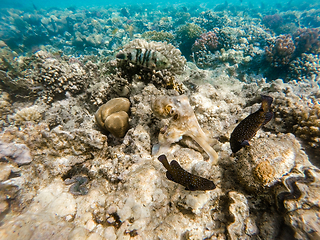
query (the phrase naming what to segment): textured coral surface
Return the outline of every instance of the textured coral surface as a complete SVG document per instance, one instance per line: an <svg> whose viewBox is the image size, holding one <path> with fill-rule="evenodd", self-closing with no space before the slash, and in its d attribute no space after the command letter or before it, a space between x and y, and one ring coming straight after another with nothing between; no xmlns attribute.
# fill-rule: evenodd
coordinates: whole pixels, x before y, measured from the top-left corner
<svg viewBox="0 0 320 240"><path fill-rule="evenodd" d="M197 6L155 6L151 5L78 9L74 7L30 10L0 9L0 160L0 239L11 240L42 239L107 240L126 239L271 239L319 239L320 168L320 123L319 10L320 4L315 1L300 4L293 10L287 10L292 2L276 5L272 8L240 1L239 5L226 2L212 6L204 4ZM230 135L238 124L261 107L261 95L268 95L274 99L271 109L275 117L262 127L246 146L233 155L230 146ZM158 159L160 153L165 154L169 162L174 159L189 173L212 181L216 187L206 191L191 191L169 179L166 170ZM125 102L124 108L106 104L120 99Z"/></svg>

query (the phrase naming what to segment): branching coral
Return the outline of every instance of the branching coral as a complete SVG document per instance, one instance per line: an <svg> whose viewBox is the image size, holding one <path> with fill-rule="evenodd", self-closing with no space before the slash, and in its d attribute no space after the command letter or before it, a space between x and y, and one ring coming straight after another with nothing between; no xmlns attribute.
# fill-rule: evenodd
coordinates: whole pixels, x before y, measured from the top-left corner
<svg viewBox="0 0 320 240"><path fill-rule="evenodd" d="M291 60L296 48L292 39L291 35L281 35L276 38L274 42L270 43L269 44L269 45L265 47L266 57L273 67L282 67L287 65L290 61Z"/></svg>
<svg viewBox="0 0 320 240"><path fill-rule="evenodd" d="M289 79L287 80L300 80L316 78L320 75L320 55L318 54L307 54L303 53L300 57L298 57L289 63L289 76L288 74Z"/></svg>
<svg viewBox="0 0 320 240"><path fill-rule="evenodd" d="M304 28L302 29L298 29L296 33L293 34L295 46L296 46L296 50L297 54L306 53L318 53L320 48L320 30L316 28Z"/></svg>
<svg viewBox="0 0 320 240"><path fill-rule="evenodd" d="M160 132L159 137L159 151L158 149L159 154L166 152L172 143L177 142L184 136L188 136L194 139L206 152L209 156L211 164L217 164L218 159L218 155L214 149L209 145L209 139L203 131L200 126L196 118L187 96L183 95L175 97L161 96L154 100L152 108L155 115L161 118L170 118L169 124L164 127Z"/></svg>
<svg viewBox="0 0 320 240"><path fill-rule="evenodd" d="M274 30L279 27L280 27L283 22L283 18L278 14L273 14L275 15L267 15L263 17L262 22L265 26L272 29L273 30Z"/></svg>
<svg viewBox="0 0 320 240"><path fill-rule="evenodd" d="M193 23L188 23L186 24L181 26L176 30L177 36L177 40L179 43L179 48L184 55L185 56L189 57L191 53L191 49L192 45L195 41L204 31L201 27Z"/></svg>
<svg viewBox="0 0 320 240"><path fill-rule="evenodd" d="M16 113L13 117L14 122L16 125L20 125L27 121L38 122L40 121L42 117L40 113L37 109L36 107L30 107L28 108L24 108L16 112Z"/></svg>
<svg viewBox="0 0 320 240"><path fill-rule="evenodd" d="M192 51L195 52L201 50L207 50L211 51L215 50L218 46L218 38L215 32L211 31L210 31L200 35L200 39L199 37L195 42L192 47Z"/></svg>
<svg viewBox="0 0 320 240"><path fill-rule="evenodd" d="M320 101L319 80L311 79L307 81L290 81L288 84L279 79L273 82L270 89L274 93L270 94L274 97L274 107L275 119L274 126L278 132L291 132L302 139L312 147L319 149L320 145L320 138L319 140L320 132ZM319 150L314 149L316 153Z"/></svg>

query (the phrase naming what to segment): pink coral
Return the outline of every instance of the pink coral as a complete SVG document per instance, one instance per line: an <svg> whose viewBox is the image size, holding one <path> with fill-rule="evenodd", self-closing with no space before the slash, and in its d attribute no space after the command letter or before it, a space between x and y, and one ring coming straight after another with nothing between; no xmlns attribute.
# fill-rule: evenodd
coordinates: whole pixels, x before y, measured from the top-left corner
<svg viewBox="0 0 320 240"><path fill-rule="evenodd" d="M283 18L279 15L277 14L273 14L275 15L267 15L263 17L262 22L265 26L269 28L274 29L278 28L282 23L283 22Z"/></svg>
<svg viewBox="0 0 320 240"><path fill-rule="evenodd" d="M290 61L295 51L295 45L292 39L291 35L281 35L276 38L274 43L270 43L269 46L265 47L266 56L267 60L271 63L272 66L277 67L282 67L288 64Z"/></svg>
<svg viewBox="0 0 320 240"><path fill-rule="evenodd" d="M319 51L320 47L320 30L316 28L302 28L304 29L299 29L293 34L295 46L296 46L297 51L299 54L304 53L315 53Z"/></svg>
<svg viewBox="0 0 320 240"><path fill-rule="evenodd" d="M200 35L200 38L196 39L196 40L192 47L192 51L195 52L199 51L200 50L207 50L212 51L218 48L218 38L215 32L211 31L210 31Z"/></svg>

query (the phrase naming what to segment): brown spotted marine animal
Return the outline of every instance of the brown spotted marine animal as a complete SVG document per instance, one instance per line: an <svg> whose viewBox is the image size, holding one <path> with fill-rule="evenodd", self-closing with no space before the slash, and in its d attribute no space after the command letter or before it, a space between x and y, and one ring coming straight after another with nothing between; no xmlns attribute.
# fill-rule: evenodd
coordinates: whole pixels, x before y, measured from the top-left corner
<svg viewBox="0 0 320 240"><path fill-rule="evenodd" d="M270 109L271 105L273 101L273 98L269 96L261 95L262 101L261 106L259 110L251 114L239 123L233 131L230 138L230 144L232 152L235 153L245 146L249 146L249 140L253 138L258 130L272 119L274 113Z"/></svg>
<svg viewBox="0 0 320 240"><path fill-rule="evenodd" d="M173 160L169 164L167 159L165 155L161 155L157 158L163 165L167 170L166 175L168 179L172 181L187 187L184 189L192 191L201 190L205 191L208 190L212 190L216 188L215 184L211 181L207 179L197 176L186 171L181 167L177 161Z"/></svg>
<svg viewBox="0 0 320 240"><path fill-rule="evenodd" d="M155 69L159 70L167 68L171 65L170 64L168 60L164 55L157 51L137 48L138 49L134 49L129 52L119 52L116 56L117 58L122 60L126 60L138 66L144 67L146 68Z"/></svg>

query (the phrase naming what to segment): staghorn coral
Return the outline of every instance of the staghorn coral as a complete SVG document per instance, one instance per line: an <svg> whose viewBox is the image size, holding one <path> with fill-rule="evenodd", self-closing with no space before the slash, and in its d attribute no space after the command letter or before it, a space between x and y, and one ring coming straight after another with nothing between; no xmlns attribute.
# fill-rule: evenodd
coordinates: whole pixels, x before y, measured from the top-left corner
<svg viewBox="0 0 320 240"><path fill-rule="evenodd" d="M299 55L303 53L319 53L320 45L320 30L316 28L301 28L303 29L298 29L293 35L294 42L296 47L296 53Z"/></svg>
<svg viewBox="0 0 320 240"><path fill-rule="evenodd" d="M169 123L164 128L160 130L159 137L159 146L154 147L156 154L166 153L171 144L180 140L184 135L192 138L205 150L209 157L212 164L217 164L218 159L218 155L215 151L209 144L209 139L200 127L198 122L195 116L192 108L190 104L187 96L184 95L175 97L162 96L154 99L152 108L155 115L160 118L170 118Z"/></svg>
<svg viewBox="0 0 320 240"><path fill-rule="evenodd" d="M296 48L291 36L292 35L280 35L275 39L271 42L269 42L268 46L265 47L266 58L270 63L273 67L280 68L285 66L289 64L289 63L292 58Z"/></svg>
<svg viewBox="0 0 320 240"><path fill-rule="evenodd" d="M101 128L105 129L111 133L116 137L122 137L125 135L129 128L129 121L128 123L129 118L128 113L131 105L129 100L125 98L114 98L103 105L99 108L95 115L95 118L97 123Z"/></svg>

